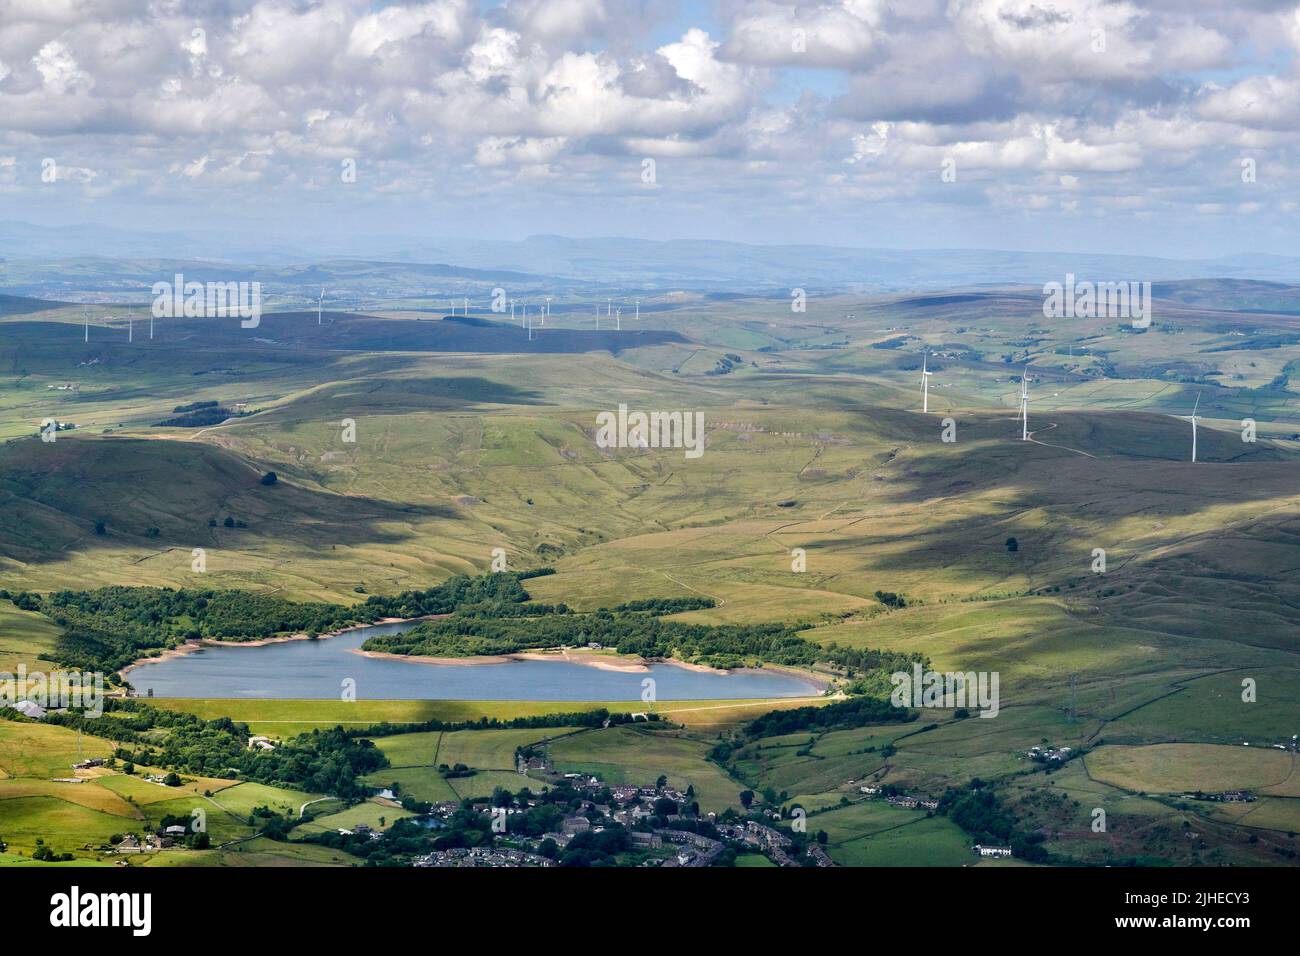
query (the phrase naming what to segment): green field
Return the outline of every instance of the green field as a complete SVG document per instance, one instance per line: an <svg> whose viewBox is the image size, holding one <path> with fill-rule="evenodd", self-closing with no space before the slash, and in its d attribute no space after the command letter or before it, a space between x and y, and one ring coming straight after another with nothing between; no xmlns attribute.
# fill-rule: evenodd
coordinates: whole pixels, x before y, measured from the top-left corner
<svg viewBox="0 0 1300 956"><path fill-rule="evenodd" d="M761 713L825 700L661 702L655 709L679 726L470 730L377 737L390 764L364 781L437 803L544 784L514 771L515 748L545 742L558 772L694 788L704 811L737 808L742 789L803 805L840 863L865 866L972 865L968 839L949 820L861 798L861 780L932 795L985 782L1061 862L1279 863L1292 859L1297 787L1286 747L1300 728L1300 587L1293 572L1300 535L1300 416L1289 378L1300 358L1273 288L1172 282L1161 322L1141 335L1101 320L1045 324L1034 297L1009 289L953 297L841 295L824 300L825 316L792 320L782 301L658 296L653 327L684 337L576 353L451 350L474 333L404 311L387 316L268 316L265 342L178 320L152 343L97 324L86 347L77 306L0 317L0 587L13 593L114 584L228 588L346 604L485 570L498 546L513 571L547 564L556 573L527 581L532 598L588 611L637 598L711 596L718 606L674 616L683 623L790 623L817 645L921 653L939 670L997 672L1002 690L995 720L929 711L916 722L741 741L739 729ZM217 815L222 848L130 861L150 865L337 865L337 853L252 839L246 816L261 804L293 814L319 795L204 778L173 791L107 771L81 784L53 783L79 758L112 752L105 740L36 724L0 721L0 836L27 859L37 838L91 861L106 836L199 800ZM314 729L646 709L642 702L156 700L153 706L241 722L280 741ZM704 412L707 452L596 447L594 415L619 405ZM0 670L47 668L59 632L49 620L0 598ZM201 429L159 427L177 405L203 400L246 404L257 413ZM1241 807L1180 800L1183 790L1256 789L1261 799ZM1022 442L1014 415L1019 373L1029 365L1032 441ZM1085 754L1050 772L1026 755L1044 743ZM367 802L317 818L313 828L390 811ZM922 348L933 371L930 415L921 414L916 385ZM1187 414L1201 394L1198 463L1189 462ZM47 444L33 434L47 415L78 424ZM1112 825L1102 839L1088 828L1092 809L1106 808ZM726 768L708 757L719 741L737 744ZM466 763L475 775L446 780L435 767ZM1260 442L1242 442L1240 420L1258 418ZM191 549L206 549L207 572L191 572ZM727 352L741 359L728 374L711 374ZM952 416L958 440L941 441L940 420ZM357 423L356 443L341 440L343 418Z"/></svg>

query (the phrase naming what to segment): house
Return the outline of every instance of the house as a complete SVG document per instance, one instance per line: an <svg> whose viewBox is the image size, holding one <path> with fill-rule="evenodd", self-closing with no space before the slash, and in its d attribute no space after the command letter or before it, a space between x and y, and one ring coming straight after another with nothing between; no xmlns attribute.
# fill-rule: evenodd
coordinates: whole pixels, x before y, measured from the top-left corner
<svg viewBox="0 0 1300 956"><path fill-rule="evenodd" d="M939 805L939 801L932 798L927 798L919 800L919 805L923 808L931 810L937 810Z"/></svg>
<svg viewBox="0 0 1300 956"><path fill-rule="evenodd" d="M171 825L165 828L164 833L169 836L177 836L184 837L187 833L187 828L182 825Z"/></svg>
<svg viewBox="0 0 1300 956"><path fill-rule="evenodd" d="M1051 762L1062 763L1069 759L1072 753L1072 747L1042 747L1036 746L1030 748L1026 755L1037 762Z"/></svg>
<svg viewBox="0 0 1300 956"><path fill-rule="evenodd" d="M639 847L658 848L662 846L663 840L661 836L655 833L634 831L630 834L633 845Z"/></svg>
<svg viewBox="0 0 1300 956"><path fill-rule="evenodd" d="M571 817L562 821L561 828L562 832L571 837L580 833L588 832L591 828L591 822L584 817Z"/></svg>
<svg viewBox="0 0 1300 956"><path fill-rule="evenodd" d="M859 786L860 792L871 797L877 795L881 792L881 788L879 786L869 785Z"/></svg>
<svg viewBox="0 0 1300 956"><path fill-rule="evenodd" d="M1011 847L996 846L975 845L972 850L982 857L1010 857L1012 853Z"/></svg>
<svg viewBox="0 0 1300 956"><path fill-rule="evenodd" d="M811 845L807 851L807 855L815 861L816 866L824 868L829 867L835 867L836 865L830 858L822 847L815 845Z"/></svg>
<svg viewBox="0 0 1300 956"><path fill-rule="evenodd" d="M686 831L665 829L660 832L662 839L675 843L692 845L705 850L709 850L721 846L720 842L706 836L690 831Z"/></svg>
<svg viewBox="0 0 1300 956"><path fill-rule="evenodd" d="M265 736L258 735L250 737L247 745L248 749L272 750L276 746L270 738Z"/></svg>

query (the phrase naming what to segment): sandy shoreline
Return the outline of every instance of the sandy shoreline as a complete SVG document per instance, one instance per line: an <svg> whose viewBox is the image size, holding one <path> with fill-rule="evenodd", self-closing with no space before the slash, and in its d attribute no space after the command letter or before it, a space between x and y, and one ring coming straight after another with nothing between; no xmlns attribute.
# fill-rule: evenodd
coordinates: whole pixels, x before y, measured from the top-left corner
<svg viewBox="0 0 1300 956"><path fill-rule="evenodd" d="M294 641L311 640L311 636L303 632L293 634L243 641L235 641L206 638L187 640L177 647L167 649L154 656L141 658L129 664L117 672L119 677L124 677L132 670L144 664L158 662L187 654L205 647L258 647ZM395 623L412 622L441 618L448 615L435 614L411 618L390 617L382 618L368 624L359 624L319 634L315 639L322 640L378 625Z"/></svg>
<svg viewBox="0 0 1300 956"><path fill-rule="evenodd" d="M533 660L571 663L607 671L629 673L646 673L650 671L650 665L660 663L702 673L725 675L769 671L805 681L821 692L832 684L829 677L790 666L767 664L761 667L726 669L672 659L648 659L638 656L615 656L578 650L559 649L548 651L515 652L501 655L484 655L464 657L444 657L424 655L408 655L369 651L356 648L349 652L372 658L397 660L441 666L479 666Z"/></svg>
<svg viewBox="0 0 1300 956"><path fill-rule="evenodd" d="M425 655L409 655L370 651L354 648L349 651L364 657L404 661L441 666L474 666L500 664L530 660L567 662L609 671L626 672L645 672L649 670L648 662L639 657L629 657L621 660L589 653L562 651L546 651L516 652L500 655L484 655L460 657L445 657Z"/></svg>

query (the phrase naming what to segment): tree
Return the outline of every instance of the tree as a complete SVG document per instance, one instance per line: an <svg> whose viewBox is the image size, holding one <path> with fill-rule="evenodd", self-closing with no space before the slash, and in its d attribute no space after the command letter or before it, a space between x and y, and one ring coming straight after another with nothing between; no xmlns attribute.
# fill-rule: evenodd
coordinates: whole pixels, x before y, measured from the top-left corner
<svg viewBox="0 0 1300 956"><path fill-rule="evenodd" d="M99 536L102 536L106 534L106 526L104 521L96 521L94 528L94 533Z"/></svg>
<svg viewBox="0 0 1300 956"><path fill-rule="evenodd" d="M276 484L278 480L278 475L273 471L268 472L261 478L260 483L265 486L271 486Z"/></svg>
<svg viewBox="0 0 1300 956"><path fill-rule="evenodd" d="M1014 537L1009 537L1006 541L1006 547L1008 551L1013 553L1018 551L1018 540Z"/></svg>
<svg viewBox="0 0 1300 956"><path fill-rule="evenodd" d="M658 816L665 817L676 815L679 809L677 803L671 799L666 797L662 797L655 800L653 806L654 813Z"/></svg>
<svg viewBox="0 0 1300 956"><path fill-rule="evenodd" d="M170 787L175 787L180 786L182 781L178 774L173 771L164 776L163 784Z"/></svg>
<svg viewBox="0 0 1300 956"><path fill-rule="evenodd" d="M235 520L232 516L227 516L224 520L223 524L227 528L233 528L235 525Z"/></svg>
<svg viewBox="0 0 1300 956"><path fill-rule="evenodd" d="M739 798L742 804L745 808L749 808L752 804L755 796L753 790L744 790L739 793Z"/></svg>

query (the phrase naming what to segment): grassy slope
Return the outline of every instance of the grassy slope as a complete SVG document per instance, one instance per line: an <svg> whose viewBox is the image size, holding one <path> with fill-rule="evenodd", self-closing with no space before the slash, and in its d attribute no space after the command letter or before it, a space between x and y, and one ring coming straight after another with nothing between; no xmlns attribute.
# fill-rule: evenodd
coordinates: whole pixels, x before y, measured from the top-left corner
<svg viewBox="0 0 1300 956"><path fill-rule="evenodd" d="M71 371L69 344L18 333L22 362L0 349L0 435L25 435L48 413L87 426L47 447L30 440L6 447L0 495L0 586L50 588L75 582L190 583L189 548L207 546L212 584L277 589L292 596L353 600L352 585L388 591L486 565L490 546L505 546L515 567L536 563L539 544L560 548L559 574L532 583L536 597L589 607L641 596L711 593L723 604L685 620L807 620L813 640L923 651L944 667L1001 671L1005 710L997 721L967 720L901 739L891 760L819 740L809 757L753 763L754 782L831 803L862 773L919 789L1027 770L1022 749L1038 742L1227 742L1284 732L1296 705L1295 682L1266 683L1294 661L1294 460L1281 445L1241 443L1236 420L1258 415L1263 435L1291 428L1288 393L1266 388L1298 350L1218 351L1230 328L1268 327L1269 319L1164 307L1155 331L1135 336L1105 322L1044 329L1035 302L1008 298L932 308L838 301L796 325L769 303L720 306L690 302L662 319L705 343L584 357L581 377L566 357L331 352L230 344L219 363L189 329L168 348L95 343L96 366ZM1238 859L1231 829L1213 830L1222 808L1178 810L1069 771L1012 778L1027 811L1060 828L1056 841L1085 855L1101 853L1082 822L1042 801L1057 790L1151 823L1108 840L1109 853L1169 851L1188 812L1227 859ZM595 413L622 401L646 408L702 408L712 429L707 455L689 463L677 452L601 452L588 437ZM325 710L334 702L195 703L190 706L250 720L257 730L288 734L361 714ZM197 399L250 402L264 413L199 433L149 428L174 405ZM697 734L693 757L718 729L765 704L673 704ZM534 711L533 705L368 703L387 719ZM577 756L622 772L652 770L647 740L627 747L622 730ZM29 655L51 637L33 619L0 609L1 650ZM1034 443L1015 442L1013 370L1032 360ZM924 343L936 353L931 417L919 416L910 365ZM1202 389L1201 463L1187 464L1185 412ZM106 539L87 535L96 515L79 476L92 476L112 513ZM1241 674L1258 674L1262 702L1246 712L1230 703ZM1291 826L1284 805L1270 799L1252 810L1270 836ZM243 532L206 529L207 513L229 504L251 525ZM859 846L860 836L832 849L849 863L901 859ZM871 598L876 589L902 591L921 605L888 613ZM755 363L726 376L704 377L724 349ZM272 499L254 480L272 466L286 479ZM902 326L914 338L901 350L870 348ZM939 417L958 419L957 445L938 442ZM358 421L357 445L340 443L339 420ZM790 573L790 549L807 549L808 573ZM1107 549L1108 573L1091 575L1092 549ZM45 389L73 374L78 393ZM1204 372L1219 371L1232 388L1214 389ZM1079 720L1068 720L1071 674ZM1107 363L1120 373L1104 380L1092 373ZM164 530L158 541L139 537L151 525ZM102 430L143 440L96 439ZM674 740L661 759L683 759ZM844 339L848 348L808 349Z"/></svg>

